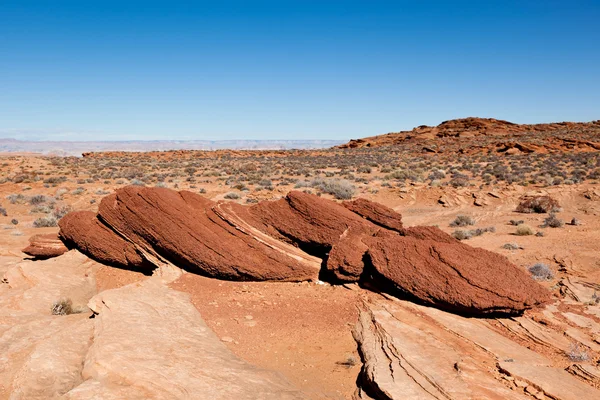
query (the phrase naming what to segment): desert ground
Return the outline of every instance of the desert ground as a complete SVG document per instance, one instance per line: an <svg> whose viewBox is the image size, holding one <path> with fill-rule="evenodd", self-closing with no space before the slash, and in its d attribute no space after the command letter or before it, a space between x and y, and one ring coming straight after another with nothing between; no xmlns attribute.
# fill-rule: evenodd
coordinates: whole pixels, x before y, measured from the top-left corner
<svg viewBox="0 0 600 400"><path fill-rule="evenodd" d="M0 399L175 398L440 399L591 399L600 397L600 123L518 126L495 120L469 119L351 142L335 148L319 150L244 150L85 153L82 158L3 153L0 158ZM379 203L401 215L404 227L435 226L469 246L500 254L522 271L528 285L542 285L550 300L517 312L470 315L416 300L408 293L388 292L361 280L309 279L297 281L267 281L223 279L179 268L175 262L149 272L117 267L85 255L83 248L72 248L57 257L22 253L36 234L58 234L60 220L73 211L98 212L103 199L130 186L188 191L213 201L251 206L281 199L294 190L337 203L361 198ZM535 198L552 199L552 209L524 209L522 203ZM50 251L62 243L40 243Z"/></svg>

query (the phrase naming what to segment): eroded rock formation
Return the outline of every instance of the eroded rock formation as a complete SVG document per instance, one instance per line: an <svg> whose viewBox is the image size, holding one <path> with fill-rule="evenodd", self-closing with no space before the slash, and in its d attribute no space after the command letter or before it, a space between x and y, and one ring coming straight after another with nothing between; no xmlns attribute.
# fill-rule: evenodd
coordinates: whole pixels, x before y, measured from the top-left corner
<svg viewBox="0 0 600 400"><path fill-rule="evenodd" d="M131 269L148 270L149 266L174 265L191 272L222 279L237 280L298 281L322 279L334 282L368 282L371 287L397 295L405 295L420 302L455 312L473 315L498 312L517 313L548 301L549 294L523 271L500 255L461 243L435 227L403 227L400 214L382 205L363 199L341 203L295 191L281 199L245 206L230 202L214 202L187 191L179 192L167 189L130 186L102 199L97 216L91 213L70 213L60 223L60 236L69 247L74 247L100 262Z"/></svg>
<svg viewBox="0 0 600 400"><path fill-rule="evenodd" d="M68 250L60 238L55 234L39 234L32 236L29 240L30 245L23 249L22 252L35 258L42 259L50 258L59 256L63 254Z"/></svg>

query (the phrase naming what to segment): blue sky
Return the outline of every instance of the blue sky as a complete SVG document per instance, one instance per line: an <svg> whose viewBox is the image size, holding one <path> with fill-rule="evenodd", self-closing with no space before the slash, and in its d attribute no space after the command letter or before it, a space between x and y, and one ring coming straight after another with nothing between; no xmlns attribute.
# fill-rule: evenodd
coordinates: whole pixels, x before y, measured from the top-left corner
<svg viewBox="0 0 600 400"><path fill-rule="evenodd" d="M176 139L348 139L407 129L423 124L435 125L444 120L469 116L493 117L524 123L599 120L600 114L600 1L327 1L142 1L50 1L4 0L0 2L0 137L55 140Z"/></svg>

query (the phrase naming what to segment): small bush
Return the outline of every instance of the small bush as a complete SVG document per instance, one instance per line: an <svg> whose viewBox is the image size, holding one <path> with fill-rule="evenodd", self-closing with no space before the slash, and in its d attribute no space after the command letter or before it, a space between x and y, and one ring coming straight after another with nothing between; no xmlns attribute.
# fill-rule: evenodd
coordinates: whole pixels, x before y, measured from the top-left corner
<svg viewBox="0 0 600 400"><path fill-rule="evenodd" d="M240 199L241 196L236 193L232 192L228 193L223 197L226 199L230 199L235 200Z"/></svg>
<svg viewBox="0 0 600 400"><path fill-rule="evenodd" d="M548 217L544 219L544 224L541 226L546 227L558 228L563 226L564 224L562 220L558 219L554 213L550 213Z"/></svg>
<svg viewBox="0 0 600 400"><path fill-rule="evenodd" d="M524 236L533 235L534 233L533 229L531 226L524 224L520 224L519 226L518 224L516 231L516 235L520 236Z"/></svg>
<svg viewBox="0 0 600 400"><path fill-rule="evenodd" d="M532 266L528 268L528 270L534 279L539 280L551 280L554 276L553 272L548 265L541 263L537 263Z"/></svg>
<svg viewBox="0 0 600 400"><path fill-rule="evenodd" d="M24 195L20 194L11 194L7 196L7 200L12 204L24 203L26 201L26 197Z"/></svg>
<svg viewBox="0 0 600 400"><path fill-rule="evenodd" d="M450 224L451 227L462 227L466 226L473 225L475 224L475 220L472 217L464 215L458 215Z"/></svg>
<svg viewBox="0 0 600 400"><path fill-rule="evenodd" d="M516 212L525 213L543 213L556 212L560 211L560 207L558 202L554 199L549 196L535 196L529 197L523 199L521 203L516 207Z"/></svg>
<svg viewBox="0 0 600 400"><path fill-rule="evenodd" d="M55 301L52 305L51 309L51 313L54 315L68 315L73 314L72 300L68 299L60 299L62 300Z"/></svg>
<svg viewBox="0 0 600 400"><path fill-rule="evenodd" d="M49 201L48 197L40 194L41 195L35 195L31 197L30 196L29 203L32 205L38 205L43 204Z"/></svg>
<svg viewBox="0 0 600 400"><path fill-rule="evenodd" d="M471 238L472 236L471 232L466 230L455 230L452 234L453 237L459 240L466 240Z"/></svg>
<svg viewBox="0 0 600 400"><path fill-rule="evenodd" d="M568 352L567 355L569 359L570 360L574 362L581 362L589 360L589 356L586 350L578 343L574 343L572 344L571 344Z"/></svg>
<svg viewBox="0 0 600 400"><path fill-rule="evenodd" d="M0 206L0 215L4 216L8 216L7 210L5 208Z"/></svg>
<svg viewBox="0 0 600 400"><path fill-rule="evenodd" d="M12 219L11 222L11 224L15 225L19 225L17 224L19 223L17 219Z"/></svg>
<svg viewBox="0 0 600 400"><path fill-rule="evenodd" d="M133 179L129 181L131 185L140 186L145 186L145 183L138 179Z"/></svg>
<svg viewBox="0 0 600 400"><path fill-rule="evenodd" d="M469 239L473 237L480 236L488 232L492 232L492 233L496 231L495 227L489 227L485 228L479 228L472 230L455 230L452 235L455 238L459 240L465 240Z"/></svg>
<svg viewBox="0 0 600 400"><path fill-rule="evenodd" d="M33 226L36 228L51 227L56 227L58 223L58 219L53 215L49 215L49 216L42 217L37 219L33 222Z"/></svg>
<svg viewBox="0 0 600 400"><path fill-rule="evenodd" d="M315 179L311 184L311 186L320 190L323 192L333 195L336 199L343 200L348 200L352 198L356 190L355 186L346 180L330 179L326 180L322 179Z"/></svg>
<svg viewBox="0 0 600 400"><path fill-rule="evenodd" d="M70 212L72 211L72 207L68 205L63 205L56 207L53 211L53 215L56 219L60 219Z"/></svg>
<svg viewBox="0 0 600 400"><path fill-rule="evenodd" d="M509 223L510 225L517 226L523 224L524 224L525 221L521 220L510 220Z"/></svg>
<svg viewBox="0 0 600 400"><path fill-rule="evenodd" d="M502 246L503 249L512 250L518 250L523 248L519 245L515 243L507 243Z"/></svg>

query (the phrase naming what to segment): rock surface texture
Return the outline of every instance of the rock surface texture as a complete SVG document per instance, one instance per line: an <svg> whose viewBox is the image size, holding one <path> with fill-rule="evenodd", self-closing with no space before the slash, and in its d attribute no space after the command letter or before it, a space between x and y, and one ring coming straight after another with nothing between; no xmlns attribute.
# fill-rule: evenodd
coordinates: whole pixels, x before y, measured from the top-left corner
<svg viewBox="0 0 600 400"><path fill-rule="evenodd" d="M98 261L124 268L147 270L164 265L173 265L197 274L229 280L280 281L298 281L322 279L338 282L367 282L376 289L405 296L450 311L474 315L498 312L518 313L549 301L549 294L523 271L498 254L465 245L435 227L404 227L399 213L382 205L363 199L340 203L300 192L291 192L284 198L248 206L225 202L214 202L191 192L128 186L103 199L97 215L86 212L70 213L60 223L60 236L69 247L74 247Z"/></svg>
<svg viewBox="0 0 600 400"><path fill-rule="evenodd" d="M22 250L22 252L35 258L42 259L56 257L61 255L68 251L68 249L56 234L40 234L32 236L29 240L30 244Z"/></svg>
<svg viewBox="0 0 600 400"><path fill-rule="evenodd" d="M22 400L35 399L238 399L305 399L305 395L294 387L279 373L255 367L237 358L207 326L187 294L169 288L168 281L158 274L127 286L97 293L94 273L102 266L73 249L62 256L40 261L1 260L0 265L3 280L0 288L0 399ZM51 306L57 299L69 299L73 306L72 315L52 315Z"/></svg>
<svg viewBox="0 0 600 400"><path fill-rule="evenodd" d="M521 345L498 333L488 321L462 317L431 308L397 300L383 301L365 304L354 334L359 345L364 362L355 399L524 399L530 398L571 400L600 398L600 391L572 375L593 375L595 370L588 365L575 364L570 368L578 373L571 373L563 368L555 366L552 360ZM548 330L543 325L532 323L537 330Z"/></svg>

